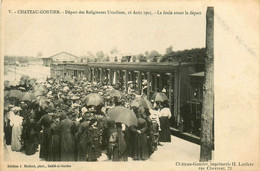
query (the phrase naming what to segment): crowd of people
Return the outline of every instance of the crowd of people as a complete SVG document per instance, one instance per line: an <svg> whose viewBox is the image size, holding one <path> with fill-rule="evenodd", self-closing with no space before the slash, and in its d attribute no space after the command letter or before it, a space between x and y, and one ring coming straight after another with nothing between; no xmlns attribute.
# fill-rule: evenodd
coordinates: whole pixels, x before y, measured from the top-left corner
<svg viewBox="0 0 260 171"><path fill-rule="evenodd" d="M4 127L5 145L11 145L11 150L19 152L24 151L26 155L34 155L39 149L39 157L47 161L97 161L102 154L106 154L108 159L114 161L127 161L130 156L134 160L147 160L158 148L161 142L171 142L170 125L169 121L171 114L167 99L162 98L159 100L153 98L149 101L144 90L140 96L131 91L131 81L128 91L122 92L118 86L99 85L99 83L89 82L84 79L78 80L74 78L69 81L57 80L48 77L45 82L38 82L34 79L27 77L22 77L18 86L11 86L5 81L4 122ZM133 112L137 120L136 124L130 124L116 121L116 119L109 115L109 110L119 106L126 108ZM126 114L118 109L119 117Z"/></svg>

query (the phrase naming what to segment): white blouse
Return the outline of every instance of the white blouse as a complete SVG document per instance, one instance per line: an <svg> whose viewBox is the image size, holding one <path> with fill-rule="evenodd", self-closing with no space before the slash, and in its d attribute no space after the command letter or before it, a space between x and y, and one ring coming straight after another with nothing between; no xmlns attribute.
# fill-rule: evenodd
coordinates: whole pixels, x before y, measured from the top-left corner
<svg viewBox="0 0 260 171"><path fill-rule="evenodd" d="M159 111L154 110L150 109L149 111L151 115L149 116L151 120L155 120L157 123L159 127L159 131L160 130L160 126L159 115Z"/></svg>
<svg viewBox="0 0 260 171"><path fill-rule="evenodd" d="M170 118L172 116L171 113L170 108L164 108L160 111L159 116L160 117L166 117Z"/></svg>
<svg viewBox="0 0 260 171"><path fill-rule="evenodd" d="M10 125L13 126L22 126L23 118L23 117L17 115L13 115L10 119Z"/></svg>

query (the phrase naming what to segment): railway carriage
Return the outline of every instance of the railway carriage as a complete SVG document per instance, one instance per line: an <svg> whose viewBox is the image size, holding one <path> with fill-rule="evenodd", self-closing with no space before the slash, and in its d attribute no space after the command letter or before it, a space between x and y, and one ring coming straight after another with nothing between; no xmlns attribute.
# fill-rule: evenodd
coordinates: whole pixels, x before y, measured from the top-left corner
<svg viewBox="0 0 260 171"><path fill-rule="evenodd" d="M67 77L75 77L79 79L86 78L86 80L93 82L97 82L101 84L107 83L107 84L112 85L119 84L123 91L127 92L130 80L134 85L136 94L141 94L145 85L147 89L147 97L149 98L153 93L164 91L168 97L170 106L172 112L171 125L171 129L174 134L183 138L191 139L199 143L199 135L200 125L197 120L200 116L201 112L202 88L204 76L196 73L204 71L204 64L200 63L175 63L135 62L89 62L87 63L55 63L51 65L51 77L58 79L61 79ZM147 84L142 84L145 80Z"/></svg>

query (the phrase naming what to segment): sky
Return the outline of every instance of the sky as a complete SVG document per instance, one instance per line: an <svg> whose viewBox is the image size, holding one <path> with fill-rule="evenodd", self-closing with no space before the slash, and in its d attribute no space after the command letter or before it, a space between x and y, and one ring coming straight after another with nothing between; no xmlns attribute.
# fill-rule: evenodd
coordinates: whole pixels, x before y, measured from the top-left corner
<svg viewBox="0 0 260 171"><path fill-rule="evenodd" d="M166 48L172 45L174 51L195 48L200 48L205 47L206 23L206 8L197 7L186 11L194 10L202 12L201 15L195 16L155 15L150 16L140 15L67 15L63 14L59 15L34 15L10 14L6 11L4 19L4 55L33 56L37 56L38 52L42 52L43 56L50 56L63 51L79 56L87 55L88 50L94 54L101 50L105 53L109 54L112 49L116 47L120 54L129 55L133 55L155 50L164 55ZM177 7L171 8L165 6L156 8L161 10L182 11L182 9ZM11 10L24 9L41 9L38 6L32 7L25 6L19 7L12 7ZM127 11L137 9L141 11L151 9L150 7L143 7L139 6L138 8L127 8L121 9ZM106 8L90 8L76 7L71 7L70 10L80 9L83 10L87 9L104 10ZM47 9L46 6L41 8ZM113 10L112 6L108 7ZM61 9L68 9L66 7ZM152 10L155 12L158 10Z"/></svg>

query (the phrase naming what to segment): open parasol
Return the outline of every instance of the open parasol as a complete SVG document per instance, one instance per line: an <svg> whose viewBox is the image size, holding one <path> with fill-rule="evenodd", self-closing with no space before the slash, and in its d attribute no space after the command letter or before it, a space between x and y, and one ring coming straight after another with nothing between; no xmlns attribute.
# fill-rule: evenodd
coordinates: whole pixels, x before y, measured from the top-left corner
<svg viewBox="0 0 260 171"><path fill-rule="evenodd" d="M36 100L36 96L31 92L26 92L24 93L23 94L23 95L21 99L21 100L26 101L31 101L29 102Z"/></svg>
<svg viewBox="0 0 260 171"><path fill-rule="evenodd" d="M22 75L20 79L20 81L25 81L26 82L29 78L29 76L27 75Z"/></svg>
<svg viewBox="0 0 260 171"><path fill-rule="evenodd" d="M164 102L168 100L167 96L163 93L157 93L153 94L153 95L151 99L157 102Z"/></svg>
<svg viewBox="0 0 260 171"><path fill-rule="evenodd" d="M88 106L95 106L102 105L103 103L103 97L102 97L98 94L94 93L90 93L92 94L87 95L85 100L85 104Z"/></svg>
<svg viewBox="0 0 260 171"><path fill-rule="evenodd" d="M117 90L110 90L105 94L108 96L122 98L123 97L123 93L121 91Z"/></svg>
<svg viewBox="0 0 260 171"><path fill-rule="evenodd" d="M11 90L9 93L9 98L13 97L14 98L21 99L23 95L23 93L19 90Z"/></svg>
<svg viewBox="0 0 260 171"><path fill-rule="evenodd" d="M43 85L35 85L34 89L35 93L36 91L47 92L47 88Z"/></svg>
<svg viewBox="0 0 260 171"><path fill-rule="evenodd" d="M137 98L133 100L130 105L132 107L139 107L137 108L141 107L144 107L146 109L152 109L153 107L151 103L147 100L141 98Z"/></svg>
<svg viewBox="0 0 260 171"><path fill-rule="evenodd" d="M137 127L137 118L133 111L132 111L129 109L121 106L118 106L114 107L108 111L108 116L112 118L115 122L120 122L126 124L128 126L136 125Z"/></svg>

